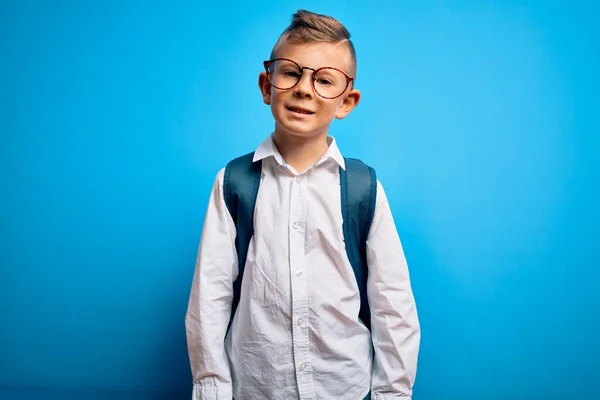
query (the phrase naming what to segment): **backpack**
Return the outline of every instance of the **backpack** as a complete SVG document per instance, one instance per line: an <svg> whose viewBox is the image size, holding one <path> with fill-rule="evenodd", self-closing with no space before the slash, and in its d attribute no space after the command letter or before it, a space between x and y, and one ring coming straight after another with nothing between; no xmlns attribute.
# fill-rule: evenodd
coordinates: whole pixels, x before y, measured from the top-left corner
<svg viewBox="0 0 600 400"><path fill-rule="evenodd" d="M341 206L343 222L343 233L346 251L358 285L361 303L359 317L365 326L370 330L371 321L366 288L367 284L368 270L366 251L366 243L373 218L375 209L377 186L377 181L374 169L368 166L358 159L344 158L346 170L340 167ZM229 324L230 326L240 301L241 285L250 241L254 233L254 210L261 178L262 168L262 160L253 163L253 152L229 161L225 169L223 188L225 203L236 227L237 234L235 240L236 251L238 256L239 273L233 284L233 297L231 315Z"/></svg>

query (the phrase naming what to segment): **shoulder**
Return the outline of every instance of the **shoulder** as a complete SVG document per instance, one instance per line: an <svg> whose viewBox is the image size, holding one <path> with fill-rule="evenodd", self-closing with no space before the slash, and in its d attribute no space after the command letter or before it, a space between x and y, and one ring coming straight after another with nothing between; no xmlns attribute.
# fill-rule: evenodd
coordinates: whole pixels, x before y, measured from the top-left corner
<svg viewBox="0 0 600 400"><path fill-rule="evenodd" d="M359 185L370 184L371 190L375 190L380 184L375 169L361 160L356 158L352 158L344 157L345 167L345 173L351 176L351 178L348 178L348 183L359 184Z"/></svg>
<svg viewBox="0 0 600 400"><path fill-rule="evenodd" d="M219 194L221 194L223 190L223 185L225 173L225 167L222 167L217 173L213 181L213 185L212 188L213 192L215 192Z"/></svg>
<svg viewBox="0 0 600 400"><path fill-rule="evenodd" d="M372 172L372 177L377 184L378 191L383 188L383 187L376 173L376 169L368 163L360 159L356 158L348 157L343 157L346 165L346 169L354 167L356 170L356 168L364 170L368 170Z"/></svg>
<svg viewBox="0 0 600 400"><path fill-rule="evenodd" d="M222 187L223 182L227 179L232 169L239 168L247 165L251 165L253 161L254 151L246 154L236 157L227 162L218 172L215 179L215 183L219 183Z"/></svg>
<svg viewBox="0 0 600 400"><path fill-rule="evenodd" d="M376 173L376 169L359 158L344 157L346 165L346 169L349 173L353 174L360 173L366 174L368 170L370 175L370 180L373 190L375 190L376 202L378 204L387 203L387 197L385 192L384 187Z"/></svg>
<svg viewBox="0 0 600 400"><path fill-rule="evenodd" d="M253 162L255 152L254 151L237 157L233 159L228 162L225 168L230 168L239 165L243 165L252 164Z"/></svg>
<svg viewBox="0 0 600 400"><path fill-rule="evenodd" d="M225 168L224 174L224 178L225 182L229 182L230 180L245 179L255 174L260 171L261 162L254 162L254 152L251 152L233 159L228 162Z"/></svg>
<svg viewBox="0 0 600 400"><path fill-rule="evenodd" d="M223 183L225 172L226 171L226 167L222 167L218 172L216 175L215 181L219 182L221 184Z"/></svg>
<svg viewBox="0 0 600 400"><path fill-rule="evenodd" d="M373 170L375 169L362 160L357 158L349 157L343 157L346 165L350 164L352 166L362 167L366 167Z"/></svg>

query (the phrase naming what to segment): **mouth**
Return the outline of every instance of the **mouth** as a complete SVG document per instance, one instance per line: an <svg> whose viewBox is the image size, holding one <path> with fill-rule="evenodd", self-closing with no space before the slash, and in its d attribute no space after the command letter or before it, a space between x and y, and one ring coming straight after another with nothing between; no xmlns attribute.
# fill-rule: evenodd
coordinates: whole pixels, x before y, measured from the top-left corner
<svg viewBox="0 0 600 400"><path fill-rule="evenodd" d="M316 113L306 108L295 106L286 106L286 109L295 113L296 113L307 115L311 115Z"/></svg>

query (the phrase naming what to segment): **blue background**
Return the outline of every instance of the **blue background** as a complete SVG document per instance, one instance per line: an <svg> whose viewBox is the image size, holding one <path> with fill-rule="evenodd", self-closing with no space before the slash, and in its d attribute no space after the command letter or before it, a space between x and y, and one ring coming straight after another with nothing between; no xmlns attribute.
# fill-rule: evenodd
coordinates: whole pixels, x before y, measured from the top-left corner
<svg viewBox="0 0 600 400"><path fill-rule="evenodd" d="M192 391L185 339L184 317L204 214L213 178L229 159L254 149L273 129L271 113L261 100L256 79L272 46L296 9L304 8L338 17L351 31L358 55L358 87L363 92L362 104L345 120L334 122L331 129L345 155L361 158L375 167L388 194L409 264L422 327L422 343L414 399L596 399L600 365L599 220L600 40L597 5L591 1L382 2L306 1L174 2L161 1L2 1L0 5L0 237L0 399L136 398L188 399Z"/></svg>

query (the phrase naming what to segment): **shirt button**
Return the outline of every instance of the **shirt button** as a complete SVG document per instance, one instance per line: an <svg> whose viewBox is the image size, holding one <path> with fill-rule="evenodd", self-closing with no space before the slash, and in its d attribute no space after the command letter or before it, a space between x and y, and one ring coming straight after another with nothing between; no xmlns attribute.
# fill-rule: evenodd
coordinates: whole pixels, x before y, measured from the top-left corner
<svg viewBox="0 0 600 400"><path fill-rule="evenodd" d="M296 176L296 178L295 178L297 183L300 183L301 181L301 177L300 176Z"/></svg>
<svg viewBox="0 0 600 400"><path fill-rule="evenodd" d="M295 221L292 225L294 229L300 229L302 227L303 223L300 221Z"/></svg>
<svg viewBox="0 0 600 400"><path fill-rule="evenodd" d="M304 371L306 369L306 365L305 363L301 363L299 367L300 371Z"/></svg>
<svg viewBox="0 0 600 400"><path fill-rule="evenodd" d="M302 271L300 270L299 269L296 273L296 277L300 277L302 275Z"/></svg>
<svg viewBox="0 0 600 400"><path fill-rule="evenodd" d="M304 321L303 318L299 318L297 321L297 323L299 326L303 326L302 325Z"/></svg>

